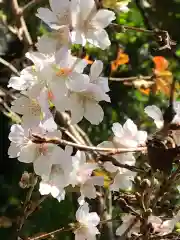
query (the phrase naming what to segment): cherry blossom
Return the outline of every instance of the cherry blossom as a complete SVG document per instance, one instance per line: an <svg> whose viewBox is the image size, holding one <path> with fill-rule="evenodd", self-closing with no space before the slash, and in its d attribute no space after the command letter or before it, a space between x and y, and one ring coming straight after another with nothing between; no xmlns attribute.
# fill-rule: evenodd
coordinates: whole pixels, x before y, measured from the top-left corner
<svg viewBox="0 0 180 240"><path fill-rule="evenodd" d="M15 112L21 115L22 115L22 122L24 126L25 127L29 128L34 126L38 126L41 122L47 130L53 131L53 130L57 129L57 126L51 113L49 109L48 98L47 91L45 91L47 90L41 91L40 96L36 99L31 99L27 96L22 96L13 101L12 103L11 110Z"/></svg>
<svg viewBox="0 0 180 240"><path fill-rule="evenodd" d="M118 145L116 146L132 147L136 147L139 145L144 145L147 139L147 132L145 131L138 131L138 129L136 125L131 119L129 119L124 123L123 127L120 123L114 123L112 129L112 130L115 136L113 140L114 143Z"/></svg>
<svg viewBox="0 0 180 240"><path fill-rule="evenodd" d="M87 41L97 47L104 49L110 46L110 41L107 33L104 29L116 18L114 12L104 9L97 10L95 0L86 0L88 1L80 0L65 1L49 0L50 4L51 10L44 8L39 8L38 11L37 16L50 26L53 30L54 29L58 31L68 26L71 31L71 37L72 43L80 44L84 46Z"/></svg>
<svg viewBox="0 0 180 240"><path fill-rule="evenodd" d="M9 139L11 142L8 152L10 158L15 158L17 157L20 162L29 163L33 163L35 173L38 175L43 176L49 176L53 164L58 164L62 158L63 160L64 161L71 162L71 157L64 150L57 146L53 144L47 143L38 144L33 142L32 139L33 137L31 132L42 135L50 136L61 137L61 135L60 131L55 131L52 133L47 133L42 127L38 127L30 129L23 128L20 124L15 124L11 126L11 130L9 135Z"/></svg>
<svg viewBox="0 0 180 240"><path fill-rule="evenodd" d="M86 197L90 199L92 198L96 198L96 190L94 185L103 186L104 182L104 181L103 177L93 176L92 175L93 170L97 169L98 167L99 166L95 163L90 163L86 162L86 157L84 152L82 152L78 151L75 156L72 157L73 166L73 170L72 170L70 179L69 183L74 187L76 186L80 186L80 189L81 197L79 200L79 202L83 202L84 197Z"/></svg>
<svg viewBox="0 0 180 240"><path fill-rule="evenodd" d="M95 236L100 233L98 229L97 228L98 223L99 225L100 219L96 212L89 212L89 207L87 203L86 202L81 206L79 207L76 213L76 218L78 222L78 226L74 232L75 236L75 240L90 240L95 239Z"/></svg>
<svg viewBox="0 0 180 240"><path fill-rule="evenodd" d="M110 190L113 191L119 191L119 189L127 190L131 190L132 188L132 182L134 178L136 175L136 173L124 168L121 168L116 166L111 162L108 161L104 163L104 167L108 172L113 173L114 177L114 181L113 182L110 186ZM135 159L132 153L126 153L124 154L117 154L113 156L118 162L122 164L126 164L131 165L129 166L135 165ZM97 146L101 147L114 148L115 148L115 144L113 142L105 141L107 142L103 142Z"/></svg>

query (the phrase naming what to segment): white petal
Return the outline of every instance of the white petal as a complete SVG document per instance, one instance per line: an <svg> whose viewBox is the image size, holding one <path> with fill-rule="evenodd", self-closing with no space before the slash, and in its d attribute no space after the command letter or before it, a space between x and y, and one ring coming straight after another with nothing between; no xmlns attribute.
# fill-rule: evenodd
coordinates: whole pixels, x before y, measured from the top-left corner
<svg viewBox="0 0 180 240"><path fill-rule="evenodd" d="M60 15L60 16L64 14L64 11L68 9L70 4L69 5L69 1L59 0L49 0L50 6L53 12L54 12Z"/></svg>
<svg viewBox="0 0 180 240"><path fill-rule="evenodd" d="M151 106L147 106L144 110L147 115L153 119L157 127L160 128L163 126L163 122L164 122L162 113L161 111L157 106L153 105Z"/></svg>
<svg viewBox="0 0 180 240"><path fill-rule="evenodd" d="M34 170L37 175L41 176L46 175L44 176L49 176L49 175L51 171L52 164L50 160L49 162L49 157L45 155L40 155L34 162Z"/></svg>
<svg viewBox="0 0 180 240"><path fill-rule="evenodd" d="M83 101L80 96L79 96L75 94L71 94L69 101L70 100L71 119L71 123L74 124L75 124L81 121L84 115L84 112Z"/></svg>
<svg viewBox="0 0 180 240"><path fill-rule="evenodd" d="M96 190L94 186L91 182L87 181L85 184L81 185L80 191L82 193L80 194L90 199L95 199L96 197Z"/></svg>
<svg viewBox="0 0 180 240"><path fill-rule="evenodd" d="M104 119L104 114L103 110L99 104L94 101L90 101L88 99L85 103L85 108L84 117L93 124L98 125L101 121L102 123L103 117Z"/></svg>
<svg viewBox="0 0 180 240"><path fill-rule="evenodd" d="M87 89L87 84L88 84L90 80L89 81L89 76L84 74L80 74L75 72L72 72L69 77L67 83L67 87L71 90L75 92L79 92L83 91Z"/></svg>
<svg viewBox="0 0 180 240"><path fill-rule="evenodd" d="M19 155L18 159L20 162L29 163L34 162L35 158L36 160L37 154L37 148L36 144L32 143L30 144L29 144L25 146L21 149L20 156Z"/></svg>
<svg viewBox="0 0 180 240"><path fill-rule="evenodd" d="M112 142L108 141L105 141L97 145L97 147L108 148L114 148L114 144Z"/></svg>
<svg viewBox="0 0 180 240"><path fill-rule="evenodd" d="M15 143L22 144L24 140L24 130L20 124L13 124L11 127L9 135L9 140Z"/></svg>
<svg viewBox="0 0 180 240"><path fill-rule="evenodd" d="M64 189L60 191L58 196L56 198L59 202L65 199L65 193Z"/></svg>
<svg viewBox="0 0 180 240"><path fill-rule="evenodd" d="M51 185L49 185L49 184L42 181L41 181L39 185L39 191L41 195L48 195L51 191Z"/></svg>
<svg viewBox="0 0 180 240"><path fill-rule="evenodd" d="M80 45L85 46L86 42L86 39L83 32L79 30L75 29L77 30L72 31L71 34L71 39L72 43L77 44L82 44Z"/></svg>
<svg viewBox="0 0 180 240"><path fill-rule="evenodd" d="M99 186L103 186L104 184L104 177L100 176L92 176L90 180L93 184Z"/></svg>
<svg viewBox="0 0 180 240"><path fill-rule="evenodd" d="M55 29L57 29L61 26L58 26L58 20L55 14L47 8L39 8L37 11L37 12L36 16L40 18L41 19L52 28Z"/></svg>
<svg viewBox="0 0 180 240"><path fill-rule="evenodd" d="M83 221L85 217L86 219L87 214L89 214L89 207L87 202L86 202L81 206L79 207L76 213L76 217L77 221L81 222L82 219Z"/></svg>
<svg viewBox="0 0 180 240"><path fill-rule="evenodd" d="M116 16L115 18L115 13L112 11L105 9L100 9L93 18L92 21L94 25L100 28L106 28L114 19L115 21Z"/></svg>
<svg viewBox="0 0 180 240"><path fill-rule="evenodd" d="M92 226L97 226L98 225L100 221L100 217L98 216L96 212L92 212L90 213L89 213L87 217L88 217L88 223L94 225Z"/></svg>
<svg viewBox="0 0 180 240"><path fill-rule="evenodd" d="M113 163L108 161L104 163L104 168L108 171L112 173L116 172L118 170L118 166L117 168L116 166L112 164Z"/></svg>
<svg viewBox="0 0 180 240"><path fill-rule="evenodd" d="M138 131L136 137L136 139L140 145L144 145L147 139L147 135L148 136L146 131Z"/></svg>
<svg viewBox="0 0 180 240"><path fill-rule="evenodd" d="M107 33L104 29L100 29L96 31L90 30L89 29L86 35L87 41L93 45L102 49L103 50L104 50L110 46L111 44L110 39L109 41L109 37Z"/></svg>
<svg viewBox="0 0 180 240"><path fill-rule="evenodd" d="M127 121L125 122L123 126L124 132L125 135L128 136L135 136L137 134L138 130L136 124L134 124L134 123L131 119L127 119Z"/></svg>
<svg viewBox="0 0 180 240"><path fill-rule="evenodd" d="M91 65L90 74L91 79L96 80L100 75L103 69L103 62L99 60L95 60L93 64Z"/></svg>
<svg viewBox="0 0 180 240"><path fill-rule="evenodd" d="M94 0L89 0L85 1L83 0L79 0L80 8L81 19L82 21L87 20L88 20L89 15L90 15L92 10L94 9L95 12L96 10L96 5Z"/></svg>
<svg viewBox="0 0 180 240"><path fill-rule="evenodd" d="M124 133L124 131L122 125L119 123L113 123L112 130L115 136L119 138L123 137Z"/></svg>
<svg viewBox="0 0 180 240"><path fill-rule="evenodd" d="M9 158L15 158L19 156L20 152L20 147L17 147L19 146L15 143L11 142L10 147L9 145L8 152Z"/></svg>
<svg viewBox="0 0 180 240"><path fill-rule="evenodd" d="M52 39L54 38L47 36L49 35L43 35L38 41L36 45L39 52L47 54L52 54L56 49L57 39Z"/></svg>

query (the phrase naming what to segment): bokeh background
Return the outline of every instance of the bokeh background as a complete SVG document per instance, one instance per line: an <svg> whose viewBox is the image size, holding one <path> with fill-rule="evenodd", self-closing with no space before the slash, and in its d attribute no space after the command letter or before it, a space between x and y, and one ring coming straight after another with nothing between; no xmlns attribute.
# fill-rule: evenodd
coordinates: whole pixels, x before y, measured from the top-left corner
<svg viewBox="0 0 180 240"><path fill-rule="evenodd" d="M110 76L123 79L123 78L139 76L151 76L155 67L153 60L153 56L163 56L168 60L169 64L168 69L179 82L180 76L180 38L179 28L180 24L180 0L132 0L129 5L130 11L127 13L118 13L116 23L118 24L150 29L160 29L167 30L172 39L178 43L174 48L177 58L172 57L170 49L158 50L158 45L152 35L141 32L126 30L115 31L110 28L107 29L112 43L110 48L104 51L87 45L84 52L84 56L88 54L90 60L101 59L104 63L104 76ZM155 104L163 109L168 104L168 95L161 91L156 94L151 90L149 94L134 87L130 86L118 81L109 81L110 89L111 104L106 103L102 105L105 112L105 117L102 123L97 126L91 126L87 121L83 120L80 125L87 133L93 143L96 144L108 139L111 135L111 127L113 122L119 122L124 123L129 116L141 128L152 132L156 129L152 122L144 113L144 107L150 104ZM24 170L31 171L31 167L18 162L16 159L9 159L7 153L9 144L8 135L12 120L0 112L0 239L13 239L14 222L10 228L3 227L2 219L2 215L15 220L20 210L27 191L19 187L19 181ZM49 198L44 201L41 206L26 222L23 228L23 236L32 236L37 233L50 232L73 221L77 207L74 200L74 193L69 193L66 197L66 201L59 203L55 199ZM28 64L23 54L28 50L26 44L13 35L3 23L2 19L6 18L7 22L12 25L16 22L14 16L11 6L11 0L0 0L0 56L12 64L19 70ZM48 1L44 0L30 8L24 15L28 29L34 43L37 41L37 38L49 30L35 15L36 11L38 7L48 5ZM12 73L9 68L0 63L0 86L6 88L9 79ZM129 61L124 64L120 61L116 70L112 71L111 61L117 60L117 55L120 50L129 57ZM57 237L52 239L70 239L74 236L70 233L62 233ZM24 6L29 0L19 0L20 6ZM73 54L78 53L79 46L73 46ZM34 199L39 198L38 188L33 195ZM104 234L103 239L108 239Z"/></svg>

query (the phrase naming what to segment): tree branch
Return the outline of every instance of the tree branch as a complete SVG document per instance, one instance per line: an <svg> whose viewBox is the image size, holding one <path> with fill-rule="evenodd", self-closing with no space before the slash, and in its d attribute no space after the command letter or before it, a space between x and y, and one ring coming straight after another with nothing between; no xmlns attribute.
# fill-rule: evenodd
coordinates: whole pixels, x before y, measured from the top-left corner
<svg viewBox="0 0 180 240"><path fill-rule="evenodd" d="M71 142L62 139L56 138L48 138L40 136L36 134L32 134L33 138L32 140L33 142L38 144L45 143L50 143L62 146L70 146L74 147L79 150L86 151L90 151L105 152L109 154L110 155L112 155L120 153L137 152L147 151L147 147L128 148L103 148L99 147L89 146L84 145Z"/></svg>

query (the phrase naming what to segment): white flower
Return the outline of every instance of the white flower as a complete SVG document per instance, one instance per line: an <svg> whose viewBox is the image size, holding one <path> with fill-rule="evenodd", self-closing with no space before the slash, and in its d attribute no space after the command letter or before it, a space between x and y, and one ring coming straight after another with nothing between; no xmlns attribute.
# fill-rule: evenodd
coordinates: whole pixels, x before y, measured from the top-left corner
<svg viewBox="0 0 180 240"><path fill-rule="evenodd" d="M58 30L68 26L70 30L72 27L71 38L73 43L85 45L87 41L96 46L104 49L110 46L110 41L107 32L103 29L111 23L111 21L115 19L115 15L114 12L104 9L97 10L96 5L94 0L72 0L71 2L62 0L59 1L55 0L49 0L52 11L46 8L39 8L37 16L43 20L46 23L53 29Z"/></svg>
<svg viewBox="0 0 180 240"><path fill-rule="evenodd" d="M98 165L95 163L87 163L86 161L86 157L84 152L77 151L76 155L72 157L73 167L73 171L72 171L69 183L70 184L74 187L76 186L80 186L81 197L80 199L81 201L84 197L91 198L96 198L96 190L94 186L94 185L103 186L104 181L103 177L91 176L93 171L94 170L98 168Z"/></svg>
<svg viewBox="0 0 180 240"><path fill-rule="evenodd" d="M144 110L147 115L153 119L155 124L158 129L162 128L164 124L163 114L161 110L156 106L154 105L150 105L152 106L147 106ZM172 122L173 123L179 123L180 121L180 103L179 101L175 101L173 104L174 109L176 113L176 114L173 119Z"/></svg>
<svg viewBox="0 0 180 240"><path fill-rule="evenodd" d="M87 203L85 203L81 206L80 206L76 213L76 218L79 224L79 226L74 232L75 236L75 240L89 240L96 239L96 237L95 236L100 233L98 229L97 228L98 223L99 225L100 219L96 212L93 212L89 213L89 208Z"/></svg>
<svg viewBox="0 0 180 240"><path fill-rule="evenodd" d="M32 142L32 132L36 134L51 136L57 137L55 136L61 137L61 133L59 131L55 131L52 133L46 133L44 129L40 128L30 129L24 129L21 125L15 124L13 126L12 124L10 135L9 133L9 138L11 142L8 152L10 158L14 158L18 157L19 162L29 163L33 163L35 173L38 175L43 176L49 176L51 172L52 165L55 164L60 164L63 158L63 161L71 162L71 157L64 150L57 146L53 144L47 143L38 144Z"/></svg>
<svg viewBox="0 0 180 240"><path fill-rule="evenodd" d="M113 183L110 186L110 190L113 191L119 191L119 189L130 190L132 189L132 182L134 178L136 175L136 173L131 171L124 168L121 168L116 166L112 163L108 161L104 163L104 168L109 172L115 174ZM131 165L129 166L135 165L135 158L132 153L126 153L122 154L117 154L113 156L119 163L126 164ZM111 143L113 142L105 141L98 145L100 147L111 148L115 148L115 144Z"/></svg>
<svg viewBox="0 0 180 240"><path fill-rule="evenodd" d="M75 43L85 45L87 41L92 44L102 49L106 49L111 44L107 33L104 29L105 28L115 19L115 15L114 12L104 9L97 10L95 1L93 0L73 0L72 3L72 25L73 29L72 34L72 42Z"/></svg>
<svg viewBox="0 0 180 240"><path fill-rule="evenodd" d="M145 131L138 131L137 127L131 119L129 119L124 123L123 127L122 125L118 123L114 123L112 129L113 132L115 136L113 140L113 142L117 144L118 146L131 147L136 147L139 145L143 145L147 139L147 132Z"/></svg>
<svg viewBox="0 0 180 240"><path fill-rule="evenodd" d="M53 159L53 163L49 176L45 175L42 174L42 181L40 182L40 186L39 190L41 194L41 195L45 195L50 194L59 201L64 200L65 196L65 193L64 188L69 185L69 179L72 169L72 159L71 155L72 151L72 148L66 146L65 151L64 157L59 155L59 151L55 150L52 157Z"/></svg>
<svg viewBox="0 0 180 240"><path fill-rule="evenodd" d="M26 96L22 96L13 101L12 103L11 110L15 112L22 115L22 124L28 128L35 126L38 126L41 122L47 130L52 131L58 128L49 109L48 98L47 91L45 88L44 90L40 92L40 96L36 99L30 99L30 98Z"/></svg>
<svg viewBox="0 0 180 240"><path fill-rule="evenodd" d="M127 215L122 216L122 221L124 222L120 225L121 226L117 228L116 233L117 236L122 236L131 225L132 224L134 223L136 216L129 214L125 214ZM138 220L128 232L127 235L129 237L131 237L131 234L134 233L139 233L140 231L140 221Z"/></svg>
<svg viewBox="0 0 180 240"><path fill-rule="evenodd" d="M103 120L104 114L104 113L101 107L98 103L101 101L111 102L109 96L105 93L109 91L108 80L108 79L103 77L99 77L99 76L102 71L103 65L101 61L95 61L91 67L90 74L90 79L87 78L83 83L82 81L80 85L76 80L76 88L74 85L73 92L69 93L69 97L70 109L72 113L72 123L76 123L82 120L83 116L89 121L93 124L98 124Z"/></svg>
<svg viewBox="0 0 180 240"><path fill-rule="evenodd" d="M49 66L50 69L45 71L51 72L49 71L53 72L52 73L48 80L48 86L53 96L52 101L56 107L58 111L70 110L67 108L69 108L67 96L69 90L74 91L76 91L78 85L82 86L81 85L85 82L89 82L89 78L87 75L83 74L82 73L84 69L87 65L87 62L71 55L70 51L65 47L62 48L57 52L55 56L56 60L56 67L57 68L53 69L52 66Z"/></svg>

